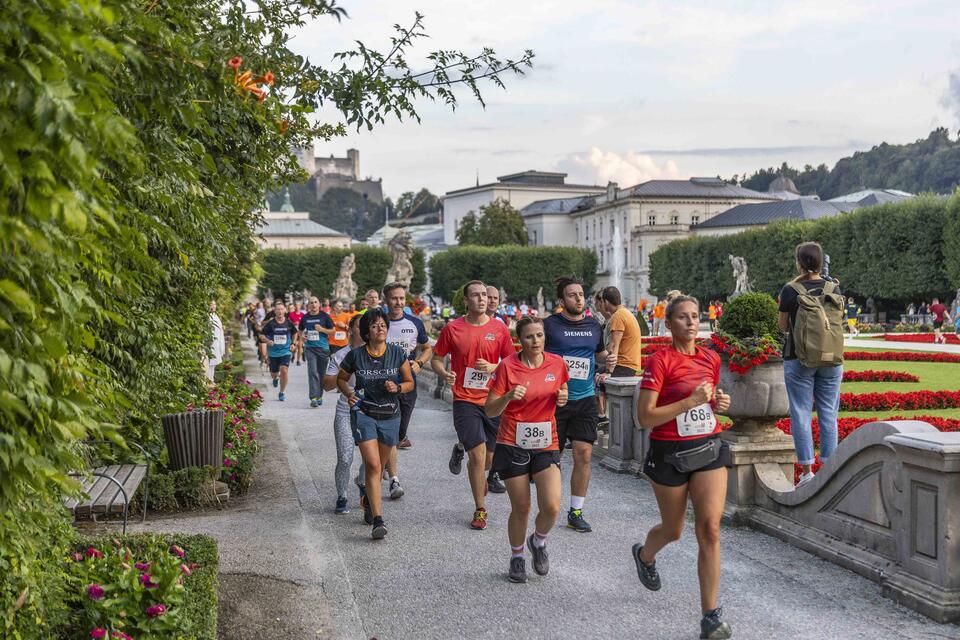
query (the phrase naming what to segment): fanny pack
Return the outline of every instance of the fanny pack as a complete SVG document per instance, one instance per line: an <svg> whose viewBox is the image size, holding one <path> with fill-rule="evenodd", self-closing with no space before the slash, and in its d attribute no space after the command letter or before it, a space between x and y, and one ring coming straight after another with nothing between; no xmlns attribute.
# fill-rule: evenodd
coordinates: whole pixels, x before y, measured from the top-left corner
<svg viewBox="0 0 960 640"><path fill-rule="evenodd" d="M722 443L718 438L713 438L702 445L688 450L666 454L663 459L675 468L680 473L690 473L698 470L716 461L720 454Z"/></svg>
<svg viewBox="0 0 960 640"><path fill-rule="evenodd" d="M367 416L376 420L386 420L391 418L397 413L399 408L397 402L383 403L378 403L363 399L358 403L360 410Z"/></svg>

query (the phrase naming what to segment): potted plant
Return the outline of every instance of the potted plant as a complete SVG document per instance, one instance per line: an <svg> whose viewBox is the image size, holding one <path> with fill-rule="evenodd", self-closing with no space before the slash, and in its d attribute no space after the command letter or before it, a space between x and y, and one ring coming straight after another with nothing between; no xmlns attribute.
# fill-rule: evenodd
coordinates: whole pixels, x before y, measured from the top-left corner
<svg viewBox="0 0 960 640"><path fill-rule="evenodd" d="M719 386L732 397L728 414L733 422L731 437L744 436L754 440L765 435L777 440L783 435L774 427L777 420L788 415L788 399L784 383L782 353L783 337L778 325L778 306L769 294L752 292L742 294L726 304L715 333L711 336L710 347L720 353L723 362Z"/></svg>

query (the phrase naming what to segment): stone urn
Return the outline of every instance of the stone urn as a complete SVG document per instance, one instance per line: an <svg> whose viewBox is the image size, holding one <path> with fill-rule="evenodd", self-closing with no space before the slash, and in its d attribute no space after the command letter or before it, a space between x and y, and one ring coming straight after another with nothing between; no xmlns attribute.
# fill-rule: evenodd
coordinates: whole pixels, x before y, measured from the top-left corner
<svg viewBox="0 0 960 640"><path fill-rule="evenodd" d="M750 368L746 373L742 374L730 371L727 356L721 356L722 361L719 387L732 398L727 415L733 420L733 427L727 434L731 440L781 439L784 434L775 427L776 421L789 415L788 399L783 376L783 360L778 357L772 357L762 364Z"/></svg>

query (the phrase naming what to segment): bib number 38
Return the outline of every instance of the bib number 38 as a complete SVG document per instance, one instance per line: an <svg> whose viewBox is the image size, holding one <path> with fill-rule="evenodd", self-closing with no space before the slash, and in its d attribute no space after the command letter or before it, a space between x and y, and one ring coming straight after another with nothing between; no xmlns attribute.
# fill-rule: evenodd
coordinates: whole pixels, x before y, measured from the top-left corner
<svg viewBox="0 0 960 640"><path fill-rule="evenodd" d="M544 422L521 422L516 424L516 434L515 441L517 446L524 449L545 449L551 445L552 441L552 423L548 421Z"/></svg>
<svg viewBox="0 0 960 640"><path fill-rule="evenodd" d="M677 425L678 435L682 437L699 436L711 434L716 429L717 422L711 406L708 402L692 408L677 417Z"/></svg>

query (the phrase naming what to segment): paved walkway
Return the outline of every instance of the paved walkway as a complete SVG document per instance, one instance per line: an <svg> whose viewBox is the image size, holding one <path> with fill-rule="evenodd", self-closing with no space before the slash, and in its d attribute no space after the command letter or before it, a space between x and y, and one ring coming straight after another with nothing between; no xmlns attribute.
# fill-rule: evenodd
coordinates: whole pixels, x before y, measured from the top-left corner
<svg viewBox="0 0 960 640"><path fill-rule="evenodd" d="M253 495L224 511L175 522L178 530L209 531L221 541L222 572L229 576L255 574L268 587L276 579L293 585L292 591L266 591L253 615L302 630L283 635L292 638L404 639L497 638L697 638L699 617L695 543L691 521L682 540L663 551L658 560L665 587L657 594L639 585L629 549L658 518L654 497L645 481L596 468L585 512L595 531L584 535L559 527L550 534L551 574L543 578L532 574L528 585L513 585L505 579L509 552L505 528L509 507L506 495L489 496L490 526L480 533L467 528L473 510L465 475L451 476L446 466L454 439L449 406L421 396L410 432L415 447L400 453L400 476L408 495L383 509L390 535L383 542L373 542L351 490L351 514L335 516L333 415L335 402L331 395L320 409L308 408L305 366L293 367L286 402L280 403L269 386L262 415L279 423L275 438L267 432L265 459L271 467L287 465L266 496ZM723 562L722 604L737 638L960 638L960 626L939 625L882 597L878 585L751 529L723 528ZM169 530L172 521L161 519L146 525L148 530ZM254 366L247 368L255 382L269 382ZM225 633L221 624L221 638L247 638L241 631ZM568 468L564 468L564 505L568 500Z"/></svg>

